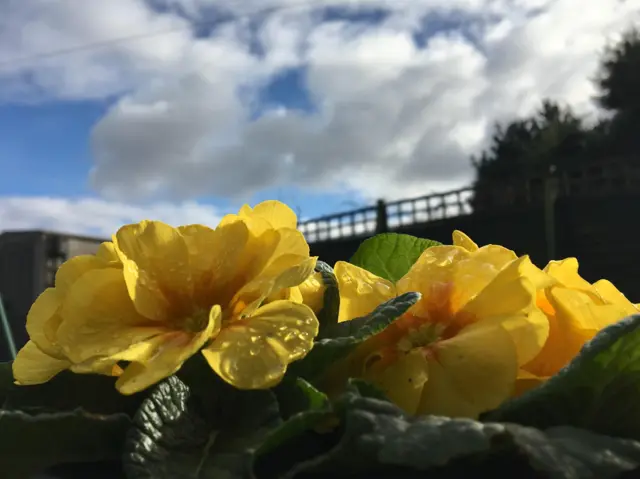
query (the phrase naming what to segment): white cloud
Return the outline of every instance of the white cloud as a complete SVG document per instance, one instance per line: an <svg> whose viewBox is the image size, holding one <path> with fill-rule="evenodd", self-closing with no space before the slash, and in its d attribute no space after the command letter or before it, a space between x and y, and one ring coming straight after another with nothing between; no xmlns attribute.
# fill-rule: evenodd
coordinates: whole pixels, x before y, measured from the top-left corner
<svg viewBox="0 0 640 479"><path fill-rule="evenodd" d="M71 199L56 197L0 197L0 231L40 229L73 234L88 234L108 238L122 225L137 222L146 219L163 221L174 226L197 223L215 227L222 216L214 207L194 202L170 203L158 203L142 206L138 206L92 198Z"/></svg>
<svg viewBox="0 0 640 479"><path fill-rule="evenodd" d="M13 0L4 31L0 19L0 58L46 50L123 35L178 27L183 29L172 34L51 59L26 70L16 68L4 77L15 93L29 91L23 80L28 71L33 88L50 96L66 98L94 98L116 93L123 94L93 131L94 160L93 183L104 196L124 199L163 198L182 199L208 195L244 198L262 189L291 185L354 191L367 199L416 195L468 183L472 175L469 157L484 145L493 122L532 112L544 97L568 102L580 112L594 114L592 80L603 45L614 34L640 18L640 0L413 0L307 1L305 5L361 5L386 7L392 14L378 25L343 20L326 21L296 0L171 0L49 1L47 9L27 9L21 0ZM313 115L289 110L252 119L258 90L286 68L305 68L308 93L318 108ZM197 37L187 21L211 18L211 8L244 13L272 6L299 6L269 14L253 25L242 19L214 30L210 37ZM417 32L430 38L422 48L413 39ZM20 24L29 23L29 35L20 40ZM164 13L150 9L149 4L166 6ZM454 21L456 27L443 29L443 21Z"/></svg>

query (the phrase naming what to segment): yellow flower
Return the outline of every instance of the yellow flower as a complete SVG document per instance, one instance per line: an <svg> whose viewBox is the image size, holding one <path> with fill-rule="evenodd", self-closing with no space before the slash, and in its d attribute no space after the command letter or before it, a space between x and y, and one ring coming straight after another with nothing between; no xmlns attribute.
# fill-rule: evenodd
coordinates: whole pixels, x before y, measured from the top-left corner
<svg viewBox="0 0 640 479"><path fill-rule="evenodd" d="M244 206L237 215L227 215L216 229L195 225L174 228L158 221L147 221L122 227L113 238L116 253L122 264L122 269L111 268L87 271L74 282L67 293L60 312L60 324L56 332L56 341L72 363L79 364L92 360L113 364L129 362L115 384L124 395L135 393L175 373L188 358L200 350L213 370L227 382L241 389L269 388L279 382L289 363L303 357L311 348L318 329L317 319L309 307L291 299L290 289L300 284L312 273L316 259L309 257L309 248L301 233L297 231L295 214L281 202L268 201L251 208Z"/></svg>
<svg viewBox="0 0 640 479"><path fill-rule="evenodd" d="M335 267L341 294L340 321L345 321L367 314L384 301L406 292L415 291L421 293L421 299L402 316L383 331L364 342L351 357L348 365L342 366L344 373L363 377L380 387L392 400L409 413L472 417L496 407L511 396L520 366L528 362L538 354L548 336L548 320L535 306L537 278L530 278L533 266L527 257L517 258L513 252L499 246L489 245L472 252L460 246L438 246L427 249L404 277L394 284L348 263L338 262Z"/></svg>
<svg viewBox="0 0 640 479"><path fill-rule="evenodd" d="M603 328L627 316L640 312L637 306L631 303L613 284L606 280L601 280L591 285L578 274L578 262L574 257L559 261L552 261L543 269L549 280L540 284L536 302L539 309L545 313L549 321L549 336L544 346L538 355L522 367L520 371L515 394L519 395L539 385L566 365L577 355L584 344L591 339ZM477 245L462 233L454 232L454 243L471 251L478 250Z"/></svg>
<svg viewBox="0 0 640 479"><path fill-rule="evenodd" d="M37 298L28 313L26 327L30 339L19 352L13 364L13 374L17 383L23 385L38 384L49 380L63 370L69 369L79 373L94 372L109 375L118 375L123 371L111 362L106 363L90 359L79 364L73 364L69 359L57 341L57 332L62 320L60 313L63 302L73 284L87 271L111 268L121 271L122 265L111 242L101 243L96 255L83 255L75 257L66 262L58 269L55 279L55 286L47 289Z"/></svg>
<svg viewBox="0 0 640 479"><path fill-rule="evenodd" d="M519 388L522 393L556 373L570 362L580 351L584 344L590 340L602 329L630 315L640 313L639 309L633 304L609 281L601 280L591 285L578 274L578 262L574 257L559 261L551 261L544 269L555 280L555 284L541 292L538 298L538 305L548 316L550 323L550 334L547 342L538 356L529 363L523 366L522 383Z"/></svg>
<svg viewBox="0 0 640 479"><path fill-rule="evenodd" d="M316 313L320 312L324 305L324 295L326 288L322 279L321 273L317 272L306 279L299 287L302 302L307 305Z"/></svg>

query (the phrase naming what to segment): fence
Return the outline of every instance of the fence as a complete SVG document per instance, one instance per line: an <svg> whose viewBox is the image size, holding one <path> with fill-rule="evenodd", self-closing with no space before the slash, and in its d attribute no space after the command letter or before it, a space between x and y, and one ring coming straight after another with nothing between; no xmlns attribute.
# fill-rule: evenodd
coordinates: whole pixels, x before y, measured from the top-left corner
<svg viewBox="0 0 640 479"><path fill-rule="evenodd" d="M459 216L472 213L471 200L473 196L473 188L468 187L462 189L436 194L390 202L379 200L376 205L346 212L329 215L302 222L298 226L309 242L325 241L333 239L369 236L403 226Z"/></svg>
<svg viewBox="0 0 640 479"><path fill-rule="evenodd" d="M559 172L494 183L485 182L476 187L468 187L451 191L390 202L378 200L377 205L315 218L299 223L298 227L309 243L350 238L361 238L418 224L470 215L475 211L500 210L535 204L553 203L556 198L592 197L640 191L640 164L630 159L610 159L605 161L583 165Z"/></svg>

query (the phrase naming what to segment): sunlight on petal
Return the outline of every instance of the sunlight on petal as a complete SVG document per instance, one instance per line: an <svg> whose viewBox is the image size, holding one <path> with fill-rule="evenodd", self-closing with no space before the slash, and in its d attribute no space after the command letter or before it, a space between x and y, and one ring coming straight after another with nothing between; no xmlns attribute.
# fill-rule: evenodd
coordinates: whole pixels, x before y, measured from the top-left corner
<svg viewBox="0 0 640 479"><path fill-rule="evenodd" d="M141 391L175 373L185 361L198 352L205 343L220 329L221 319L221 307L217 305L211 309L206 327L200 332L196 334L190 334L180 331L167 332L136 344L128 350L113 357L119 360L131 361L116 383L116 387L122 394L129 395Z"/></svg>
<svg viewBox="0 0 640 479"><path fill-rule="evenodd" d="M334 271L338 282L340 293L340 299L339 322L350 320L370 314L378 306L396 296L396 288L392 283L350 263L339 261L334 265Z"/></svg>
<svg viewBox="0 0 640 479"><path fill-rule="evenodd" d="M271 225L272 227L277 229L284 228L297 229L297 217L293 210L283 203L279 201L269 200L260 203L254 207L252 213L267 220Z"/></svg>
<svg viewBox="0 0 640 479"><path fill-rule="evenodd" d="M71 288L63 304L61 314L64 319L59 328L57 334L59 343L72 361L79 363L95 356L108 356L121 352L136 343L167 331L165 327L157 322L148 320L137 312L128 294L121 271L114 269L93 270L85 274L83 281L75 283Z"/></svg>
<svg viewBox="0 0 640 479"><path fill-rule="evenodd" d="M150 319L165 320L172 309L178 309L190 300L193 292L193 279L191 274L189 252L184 238L177 229L158 221L143 221L137 224L123 226L115 235L115 245L124 267L124 276L129 294L139 313Z"/></svg>
<svg viewBox="0 0 640 479"><path fill-rule="evenodd" d="M468 236L464 233L458 230L455 230L452 235L453 243L455 246L459 246L465 249L470 252L477 251L479 248L477 244Z"/></svg>
<svg viewBox="0 0 640 479"><path fill-rule="evenodd" d="M202 353L214 371L230 384L240 389L259 389L268 388L278 383L284 374L288 364L306 355L313 346L313 341L318 332L318 322L313 312L308 306L280 300L268 304L256 310L255 314L243 320L232 322L224 327L211 344L203 349Z"/></svg>

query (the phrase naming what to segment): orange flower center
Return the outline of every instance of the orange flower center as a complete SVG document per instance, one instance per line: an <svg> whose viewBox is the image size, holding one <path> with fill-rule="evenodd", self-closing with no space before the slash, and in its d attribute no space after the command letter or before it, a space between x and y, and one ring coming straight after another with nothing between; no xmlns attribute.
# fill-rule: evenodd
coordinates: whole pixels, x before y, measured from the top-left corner
<svg viewBox="0 0 640 479"><path fill-rule="evenodd" d="M454 289L452 283L434 283L427 292L423 293L421 300L408 311L379 334L371 338L368 342L367 349L370 353L365 361L364 369L369 371L371 367L384 368L396 361L400 356L406 354L415 349L420 349L425 356L432 356L436 353L433 346L438 342L456 336L461 329L477 320L475 316L463 310L455 310L453 296Z"/></svg>

